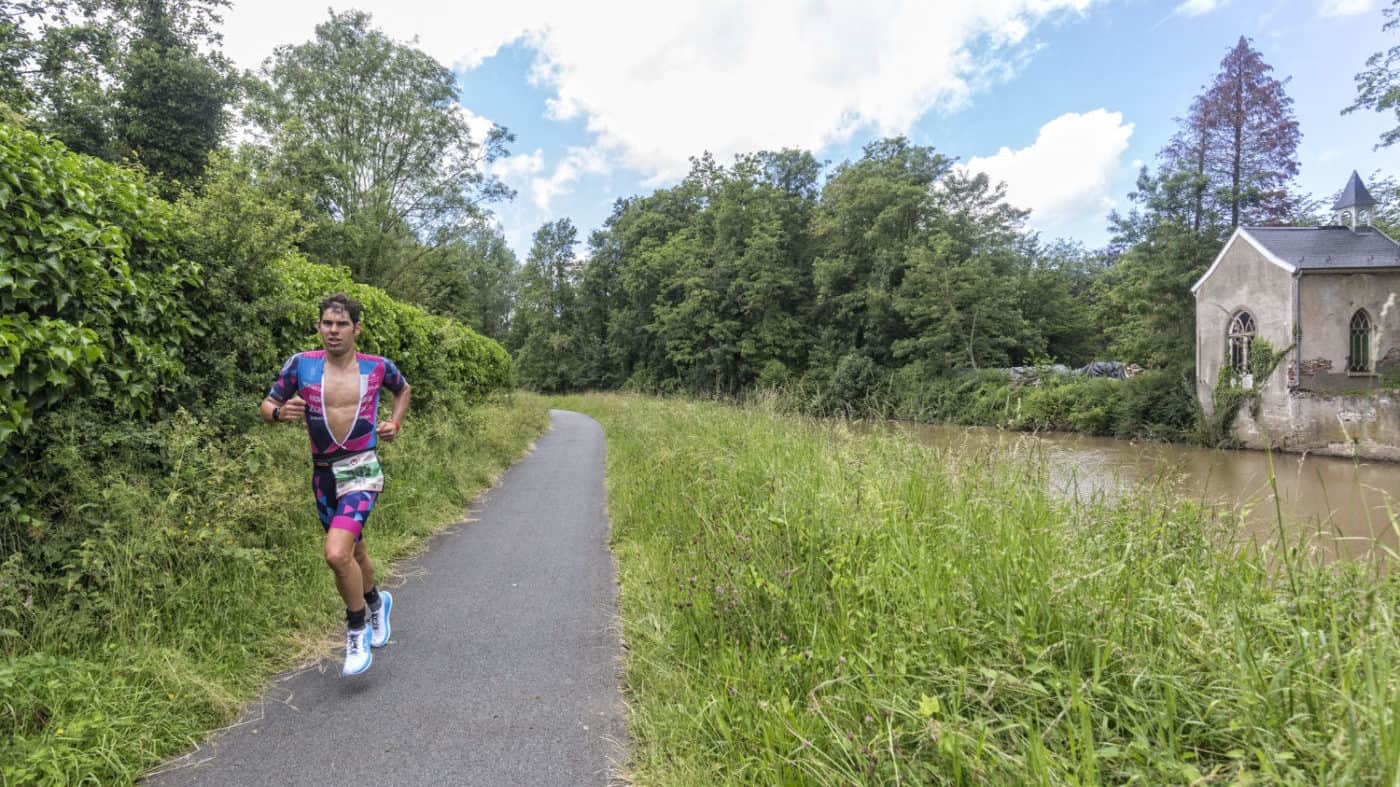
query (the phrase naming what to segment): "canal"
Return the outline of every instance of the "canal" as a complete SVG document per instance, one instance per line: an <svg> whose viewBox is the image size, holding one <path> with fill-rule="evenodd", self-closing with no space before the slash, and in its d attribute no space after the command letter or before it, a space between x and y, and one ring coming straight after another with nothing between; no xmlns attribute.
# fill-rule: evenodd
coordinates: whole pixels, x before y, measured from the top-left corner
<svg viewBox="0 0 1400 787"><path fill-rule="evenodd" d="M1264 540L1277 540L1278 526L1269 480L1269 455L1262 451L1209 449L1175 444L1138 442L1065 433L1026 434L988 428L899 423L894 428L929 445L963 450L1014 449L1040 452L1044 457L1051 487L1059 493L1080 500L1125 494L1145 484L1170 484L1179 497L1203 502L1239 514L1249 532ZM1288 528L1302 527L1317 535L1316 545L1326 556L1359 559L1397 551L1397 534L1392 522L1400 522L1400 464L1275 452L1272 457L1283 519Z"/></svg>

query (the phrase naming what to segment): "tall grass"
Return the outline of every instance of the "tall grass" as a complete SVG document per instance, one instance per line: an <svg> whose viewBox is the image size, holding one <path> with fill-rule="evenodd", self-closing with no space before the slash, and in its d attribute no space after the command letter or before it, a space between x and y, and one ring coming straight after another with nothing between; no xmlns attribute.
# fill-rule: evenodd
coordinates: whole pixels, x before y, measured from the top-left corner
<svg viewBox="0 0 1400 787"><path fill-rule="evenodd" d="M618 396L588 396L562 402L600 418L608 434L609 492L627 654L626 688L639 784L1309 783L1392 784L1400 773L1400 649L1396 640L1397 578L1371 565L1314 561L1294 542L1286 559L1238 542L1230 525L1158 491L1077 508L1046 493L1044 458L1011 453L939 451L887 434L859 434L841 425L784 417L763 409Z"/></svg>
<svg viewBox="0 0 1400 787"><path fill-rule="evenodd" d="M160 461L152 463L150 446L113 443L97 458L80 449L92 424L57 425L76 430L53 458L70 493L52 532L30 534L63 552L57 577L14 552L0 567L0 784L107 784L129 782L158 761L193 744L211 729L231 721L272 674L304 658L319 656L344 612L321 554L322 535L311 496L305 432L297 428L264 426L231 439L220 438L205 424L184 416L146 435ZM443 409L409 418L403 437L381 450L390 483L365 531L382 580L392 583L390 563L418 549L425 537L460 517L468 501L524 450L548 420L537 399L518 398L484 407Z"/></svg>

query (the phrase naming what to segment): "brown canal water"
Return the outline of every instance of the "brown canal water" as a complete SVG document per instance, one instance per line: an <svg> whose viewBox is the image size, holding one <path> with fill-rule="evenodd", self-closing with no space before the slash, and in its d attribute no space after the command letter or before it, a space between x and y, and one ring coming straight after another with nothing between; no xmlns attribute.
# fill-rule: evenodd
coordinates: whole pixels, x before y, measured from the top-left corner
<svg viewBox="0 0 1400 787"><path fill-rule="evenodd" d="M1207 449L1180 445L1131 441L1064 433L1026 434L988 428L898 423L892 427L932 446L961 450L1026 449L1043 453L1052 489L1078 500L1131 493L1143 485L1171 484L1177 495L1239 513L1249 533L1265 541L1277 541L1279 529L1269 477L1269 455L1261 451ZM1278 488L1278 503L1287 529L1303 527L1318 535L1314 545L1326 556L1356 559L1395 554L1400 523L1400 464L1274 452L1271 457Z"/></svg>

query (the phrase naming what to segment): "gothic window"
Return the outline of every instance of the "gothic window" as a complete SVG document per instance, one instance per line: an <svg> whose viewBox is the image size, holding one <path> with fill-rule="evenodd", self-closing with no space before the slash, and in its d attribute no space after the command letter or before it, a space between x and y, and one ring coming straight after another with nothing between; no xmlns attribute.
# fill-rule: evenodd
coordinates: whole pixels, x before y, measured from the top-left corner
<svg viewBox="0 0 1400 787"><path fill-rule="evenodd" d="M1370 354L1371 326L1369 317L1364 310L1358 310L1353 316L1350 323L1349 338L1349 354L1347 370L1351 372L1370 372Z"/></svg>
<svg viewBox="0 0 1400 787"><path fill-rule="evenodd" d="M1242 376L1249 373L1249 361L1251 344L1256 332L1255 322L1249 313L1242 311L1233 318L1229 327L1228 338L1229 361L1232 370L1238 375Z"/></svg>

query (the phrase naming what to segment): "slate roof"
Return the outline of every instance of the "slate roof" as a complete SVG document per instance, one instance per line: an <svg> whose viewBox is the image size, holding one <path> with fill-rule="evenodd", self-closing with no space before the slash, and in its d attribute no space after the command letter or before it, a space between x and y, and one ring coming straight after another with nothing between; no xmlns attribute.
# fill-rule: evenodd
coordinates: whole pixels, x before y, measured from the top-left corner
<svg viewBox="0 0 1400 787"><path fill-rule="evenodd" d="M1373 207L1377 203L1368 192L1356 171L1353 171L1343 191L1333 206L1332 211L1339 211L1354 207L1359 208Z"/></svg>
<svg viewBox="0 0 1400 787"><path fill-rule="evenodd" d="M1355 231L1343 226L1305 227L1248 227L1242 229L1277 258L1297 269L1308 271L1323 271L1333 269L1400 269L1400 245L1375 228L1358 226Z"/></svg>

